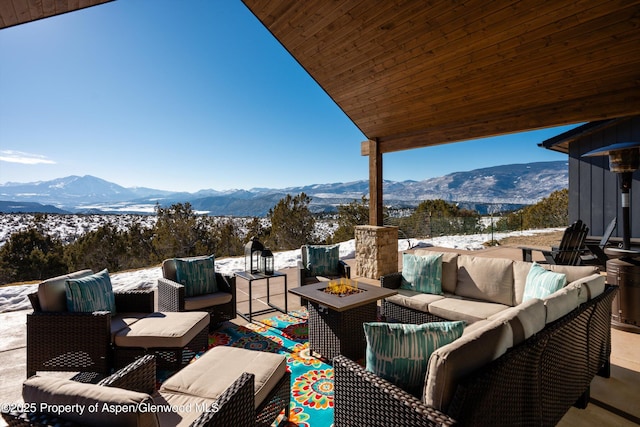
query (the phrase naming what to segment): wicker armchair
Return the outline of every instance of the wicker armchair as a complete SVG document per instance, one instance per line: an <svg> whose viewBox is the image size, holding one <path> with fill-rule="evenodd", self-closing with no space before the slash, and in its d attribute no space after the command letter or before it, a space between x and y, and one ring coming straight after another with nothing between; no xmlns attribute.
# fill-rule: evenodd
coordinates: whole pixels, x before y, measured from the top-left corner
<svg viewBox="0 0 640 427"><path fill-rule="evenodd" d="M211 317L209 327L212 332L222 321L235 319L236 315L236 285L234 276L225 276L219 273L215 273L217 289L215 293L190 297L186 297L185 286L177 282L175 259L168 259L162 262L163 277L158 279L158 310L166 312L199 311L208 311ZM184 259L197 259L201 257L192 257Z"/></svg>
<svg viewBox="0 0 640 427"><path fill-rule="evenodd" d="M343 260L338 260L337 270L339 275L333 276L315 276L307 267L308 260L307 259L307 245L301 245L301 260L297 264L299 281L299 285L302 286L306 284L315 283L322 279L333 279L343 277L350 278L350 271L351 267Z"/></svg>
<svg viewBox="0 0 640 427"><path fill-rule="evenodd" d="M299 286L302 286L318 282L324 280L330 280L343 277L346 278L350 278L350 272L351 268L344 260L338 260L337 269L338 274L334 276L324 276L316 275L308 268L307 249L307 245L301 245L301 259L297 264ZM308 302L305 298L301 298L301 305L307 306ZM330 245L323 245L328 247Z"/></svg>
<svg viewBox="0 0 640 427"><path fill-rule="evenodd" d="M24 397L38 409L41 403L60 403L59 399L67 399L71 403L84 402L88 407L89 402L85 393L95 391L100 387L112 387L120 390L111 393L122 394L136 391L142 399L140 408L148 408L143 404L164 405L173 401L175 407L183 406L189 409L188 403L192 403L190 414L178 414L171 412L158 412L157 418L172 418L179 419L183 416L192 416L196 419L189 426L254 426L256 421L254 406L254 374L244 373L215 400L193 396L174 396L164 395L162 391L156 391L156 373L155 356L146 355L96 384L87 384L79 388L76 397L68 393L69 387L74 388L72 381L55 379L66 387L67 395L56 398L56 402L39 402L30 397ZM87 411L81 417L76 413L64 413L59 416L43 413L33 412L3 411L2 416L10 426L45 426L62 425L70 427L78 426L103 425L107 423L114 425L130 425L133 418L139 417L135 422L141 423L142 418L153 423L156 417L153 413L127 414L114 415L113 413L99 411L95 412ZM202 410L205 408L215 408L215 410ZM194 412L200 407L199 415ZM105 399L103 394L99 399Z"/></svg>
<svg viewBox="0 0 640 427"><path fill-rule="evenodd" d="M30 294L29 298L34 311L27 315L27 378L39 371L95 372L102 375L108 375L112 368L113 353L112 348L112 321L115 316L108 312L79 313L66 311L64 300L64 281L68 278L80 278L92 274L92 270L85 270L46 280L39 285L38 292ZM146 314L154 312L154 299L153 290L138 290L115 293L116 313L136 313Z"/></svg>

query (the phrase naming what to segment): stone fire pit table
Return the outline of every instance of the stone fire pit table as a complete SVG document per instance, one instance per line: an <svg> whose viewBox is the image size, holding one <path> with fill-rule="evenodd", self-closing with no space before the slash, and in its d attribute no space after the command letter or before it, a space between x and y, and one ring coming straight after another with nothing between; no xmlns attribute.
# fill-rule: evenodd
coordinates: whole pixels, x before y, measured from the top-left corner
<svg viewBox="0 0 640 427"><path fill-rule="evenodd" d="M308 309L309 313L308 330L310 350L319 354L330 363L334 357L341 354L353 360L357 360L364 357L366 349L366 342L362 323L377 321L377 301L397 293L397 291L376 286L358 283L359 292L342 296L327 293L323 290L328 287L329 282L319 282L288 290L289 292L308 300Z"/></svg>

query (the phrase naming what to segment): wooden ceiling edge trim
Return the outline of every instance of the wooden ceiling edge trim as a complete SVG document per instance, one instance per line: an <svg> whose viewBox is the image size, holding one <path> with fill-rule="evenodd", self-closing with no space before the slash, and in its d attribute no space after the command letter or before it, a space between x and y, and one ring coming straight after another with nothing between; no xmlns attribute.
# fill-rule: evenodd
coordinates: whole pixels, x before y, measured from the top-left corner
<svg viewBox="0 0 640 427"><path fill-rule="evenodd" d="M377 138L379 150L381 154L402 151L459 142L468 141L483 138L506 135L554 127L574 124L579 122L569 121L544 125L533 126L526 128L506 131L505 130L489 132L481 131L465 135L465 137L448 139L440 138L426 142L435 135L441 134L447 130L440 129L430 129L393 137ZM640 111L633 114L615 115L608 117L602 117L582 120L585 122L613 119L627 118L636 115L640 114ZM369 156L369 140L361 142L361 156Z"/></svg>
<svg viewBox="0 0 640 427"><path fill-rule="evenodd" d="M431 134L431 130L426 130L417 132L411 135L406 135L396 138L385 138L384 142L381 138L378 138L379 150L381 154L402 151L452 143L461 142L467 140L476 139L475 137L452 140L443 140L428 142L429 143L415 141L418 138L423 139L427 139L427 135ZM372 140L366 140L361 143L361 156L369 156L369 142ZM389 148L389 144L393 144L393 148ZM518 130L511 133L519 132Z"/></svg>
<svg viewBox="0 0 640 427"><path fill-rule="evenodd" d="M52 13L45 12L40 16L26 20L20 20L19 18L14 22L6 23L0 17L0 30L14 27L38 21L56 16L64 15L70 13L85 9L92 7L97 6L115 1L116 0L94 0L90 4L78 3L78 7L68 9L62 12L57 12L55 8Z"/></svg>

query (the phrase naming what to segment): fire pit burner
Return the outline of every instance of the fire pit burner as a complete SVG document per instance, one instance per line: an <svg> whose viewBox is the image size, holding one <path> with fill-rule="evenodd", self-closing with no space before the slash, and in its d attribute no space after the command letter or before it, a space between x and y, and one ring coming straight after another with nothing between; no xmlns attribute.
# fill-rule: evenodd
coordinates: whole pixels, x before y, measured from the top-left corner
<svg viewBox="0 0 640 427"><path fill-rule="evenodd" d="M335 295L339 297L343 297L361 293L366 291L363 289L359 289L356 281L349 279L342 279L339 281L330 281L326 287L319 290L328 294Z"/></svg>

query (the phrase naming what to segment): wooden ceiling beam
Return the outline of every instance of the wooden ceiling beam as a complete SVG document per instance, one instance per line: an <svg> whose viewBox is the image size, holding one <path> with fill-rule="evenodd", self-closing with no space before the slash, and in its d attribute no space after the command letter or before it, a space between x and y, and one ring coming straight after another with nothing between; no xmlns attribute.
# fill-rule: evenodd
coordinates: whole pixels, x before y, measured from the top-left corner
<svg viewBox="0 0 640 427"><path fill-rule="evenodd" d="M640 87L633 91L623 90L605 94L601 97L590 97L577 101L573 100L511 112L500 116L490 115L469 122L462 126L454 123L449 125L423 129L416 132L393 135L378 139L380 153L387 153L430 146L538 129L578 123L640 114ZM361 147L361 155L368 155L364 142Z"/></svg>

